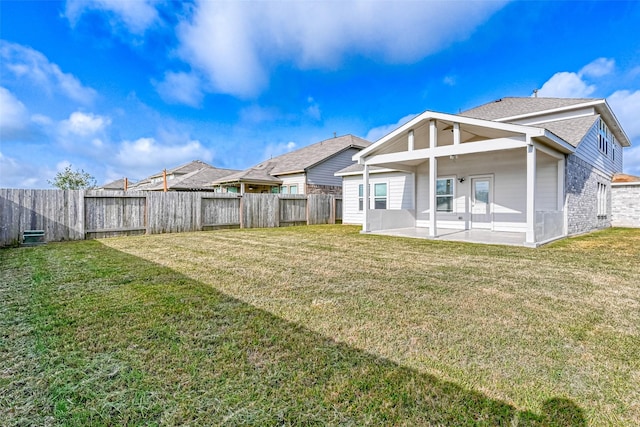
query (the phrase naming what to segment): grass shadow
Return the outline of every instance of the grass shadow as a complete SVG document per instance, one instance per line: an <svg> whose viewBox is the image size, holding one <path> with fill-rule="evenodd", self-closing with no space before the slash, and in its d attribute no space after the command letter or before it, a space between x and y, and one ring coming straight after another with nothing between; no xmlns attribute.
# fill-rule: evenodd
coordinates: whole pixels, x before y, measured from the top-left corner
<svg viewBox="0 0 640 427"><path fill-rule="evenodd" d="M5 381L0 385L19 400L0 404L0 412L17 414L32 411L24 416L8 416L7 426L26 420L68 425L175 425L182 424L205 425L535 425L586 426L583 410L570 400L559 397L545 402L541 413L522 411L505 402L416 371L328 338L247 304L167 268L115 250L93 241L5 251L0 256L14 276L16 286L3 292L27 292L28 312L21 321L30 323L32 344L24 356L35 354L31 369L14 375L32 376L33 381ZM29 391L20 389L26 382L43 388L43 398L29 408L19 397L29 398ZM10 336L2 346L17 359L21 357Z"/></svg>

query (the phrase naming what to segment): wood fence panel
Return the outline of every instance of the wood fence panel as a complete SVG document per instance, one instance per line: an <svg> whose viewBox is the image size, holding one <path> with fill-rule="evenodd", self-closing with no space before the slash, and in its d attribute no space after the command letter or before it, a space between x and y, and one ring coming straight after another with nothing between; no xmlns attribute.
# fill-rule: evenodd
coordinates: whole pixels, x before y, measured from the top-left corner
<svg viewBox="0 0 640 427"><path fill-rule="evenodd" d="M303 195L296 196L290 195L285 196L280 196L279 205L280 216L279 219L280 226L287 225L301 225L307 223L307 197Z"/></svg>
<svg viewBox="0 0 640 427"><path fill-rule="evenodd" d="M279 196L276 194L246 194L242 195L241 222L243 228L270 228L279 226Z"/></svg>
<svg viewBox="0 0 640 427"><path fill-rule="evenodd" d="M16 245L20 243L21 227L21 200L22 190L4 189L0 189L0 247Z"/></svg>
<svg viewBox="0 0 640 427"><path fill-rule="evenodd" d="M324 224L328 224L331 222L331 218L335 218L333 215L334 202L335 197L331 195L318 194L308 195L308 218L307 225Z"/></svg>
<svg viewBox="0 0 640 427"><path fill-rule="evenodd" d="M229 195L231 196L222 195L214 197L202 195L201 204L202 228L223 227L240 227L240 198L236 195Z"/></svg>
<svg viewBox="0 0 640 427"><path fill-rule="evenodd" d="M329 195L307 195L247 194L242 196L199 192L133 192L88 190L83 191L0 189L0 247L19 244L24 230L45 230L45 241L76 240L125 234L154 233L170 233L201 230L205 228L242 227L248 228L273 227L295 224L324 224L342 221L342 199Z"/></svg>

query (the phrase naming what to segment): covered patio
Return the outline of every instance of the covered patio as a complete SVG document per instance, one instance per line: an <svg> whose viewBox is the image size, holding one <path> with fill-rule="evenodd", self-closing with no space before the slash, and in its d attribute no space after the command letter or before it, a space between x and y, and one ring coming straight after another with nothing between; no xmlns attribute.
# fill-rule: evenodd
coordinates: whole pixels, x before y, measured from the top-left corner
<svg viewBox="0 0 640 427"><path fill-rule="evenodd" d="M365 203L362 210L363 232L390 235L495 244L537 246L566 235L565 204L565 155L574 149L568 143L543 128L495 122L427 111L353 157L362 167L361 200L378 200L384 193L388 201L381 210L374 202ZM383 168L406 176L404 188L394 187L390 177L387 185L371 177L371 167ZM393 207L388 192L402 191L404 196L414 201L399 209Z"/></svg>
<svg viewBox="0 0 640 427"><path fill-rule="evenodd" d="M370 234L433 240L465 242L472 243L515 246L528 246L525 241L526 239L526 233L522 232L508 232L494 231L483 229L472 229L464 230L439 228L437 237L429 236L429 232L428 228L409 227L403 228L373 231Z"/></svg>

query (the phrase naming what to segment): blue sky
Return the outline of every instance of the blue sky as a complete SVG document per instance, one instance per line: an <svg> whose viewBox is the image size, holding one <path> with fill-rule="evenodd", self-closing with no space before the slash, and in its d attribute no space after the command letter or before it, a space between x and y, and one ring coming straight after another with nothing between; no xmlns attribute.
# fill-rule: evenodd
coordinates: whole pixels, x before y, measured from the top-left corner
<svg viewBox="0 0 640 427"><path fill-rule="evenodd" d="M2 1L0 8L0 187L46 188L56 172L70 164L93 174L100 184L125 176L133 180L198 158L219 167L242 169L273 156L337 135L351 133L373 141L412 116L426 110L454 113L506 96L530 96L534 88L540 89L539 96L606 97L635 146L625 150L625 172L640 175L640 2L483 1L315 1L169 2L148 0L42 1Z"/></svg>

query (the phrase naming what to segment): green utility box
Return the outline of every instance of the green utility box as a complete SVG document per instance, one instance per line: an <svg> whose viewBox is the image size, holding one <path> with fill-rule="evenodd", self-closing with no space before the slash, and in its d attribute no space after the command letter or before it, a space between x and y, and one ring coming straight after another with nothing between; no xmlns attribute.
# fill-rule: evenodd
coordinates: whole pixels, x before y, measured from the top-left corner
<svg viewBox="0 0 640 427"><path fill-rule="evenodd" d="M45 234L44 230L25 230L23 233L23 245L26 246L40 245L45 243Z"/></svg>

